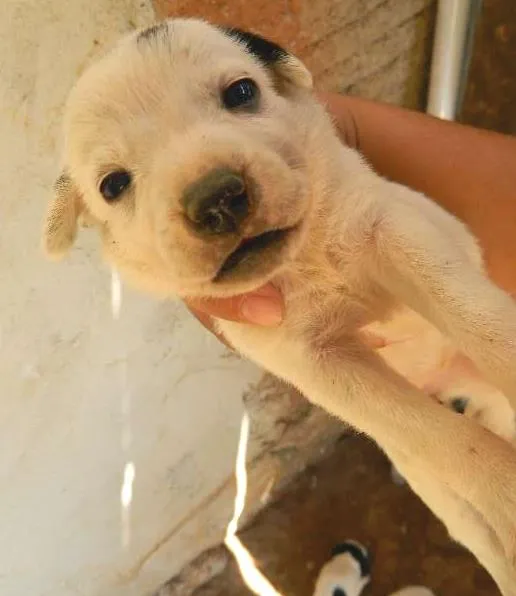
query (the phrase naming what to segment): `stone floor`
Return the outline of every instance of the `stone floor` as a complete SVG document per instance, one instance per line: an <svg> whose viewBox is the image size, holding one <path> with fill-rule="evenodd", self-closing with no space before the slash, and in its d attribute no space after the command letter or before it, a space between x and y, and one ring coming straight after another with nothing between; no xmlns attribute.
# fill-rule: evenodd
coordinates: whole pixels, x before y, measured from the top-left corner
<svg viewBox="0 0 516 596"><path fill-rule="evenodd" d="M241 538L273 584L286 596L311 596L315 577L333 545L349 537L360 540L370 548L374 556L374 579L367 596L385 596L407 584L422 584L433 588L438 596L494 596L496 591L489 577L461 547L450 541L445 530L408 488L395 485L391 480L389 463L374 445L361 436L344 436L324 460L301 475L273 505L260 514L251 526L241 533ZM195 596L242 596L250 594L241 581L234 562L228 559L226 571L195 592Z"/></svg>
<svg viewBox="0 0 516 596"><path fill-rule="evenodd" d="M375 553L374 580L368 595L384 596L406 584L421 583L433 588L439 596L494 596L497 592L491 581L468 553L448 539L442 526L407 488L394 485L391 480L388 463L376 447L362 437L345 436L318 465L305 472L240 535L272 582L286 595L310 596L315 575L335 542L351 537L364 542ZM314 72L320 87L336 89L412 106L420 106L425 88L425 76L432 30L434 2L404 2L405 8L400 10L401 2L328 0L313 2L298 0L269 1L265 0L154 0L159 14L199 15L221 22L228 22L259 31L281 41L304 58ZM512 133L516 131L516 61L516 6L513 0L486 0L477 31L471 71L461 118L464 122ZM234 564L224 549L220 548L209 554L224 571L195 591L196 596L236 596L250 593L242 584ZM378 18L377 29L365 25ZM186 590L172 591L179 596L186 596Z"/></svg>

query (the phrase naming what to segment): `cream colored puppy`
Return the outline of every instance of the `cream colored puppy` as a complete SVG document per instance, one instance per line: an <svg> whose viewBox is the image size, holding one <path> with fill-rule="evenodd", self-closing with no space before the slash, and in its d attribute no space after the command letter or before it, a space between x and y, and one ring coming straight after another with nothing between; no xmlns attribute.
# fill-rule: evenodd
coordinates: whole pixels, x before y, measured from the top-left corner
<svg viewBox="0 0 516 596"><path fill-rule="evenodd" d="M282 290L286 301L286 319L275 329L220 321L220 329L242 353L301 390L311 401L373 438L456 539L466 545L489 571L505 596L516 596L516 455L512 444L516 398L516 306L511 298L487 280L476 241L461 223L420 194L377 176L355 150L342 146L323 107L313 97L311 76L302 63L274 44L256 36L191 20L172 20L127 37L82 77L70 96L65 119L65 161L46 223L45 244L50 255L60 256L72 246L80 216L98 229L106 258L130 281L144 290L164 296L228 296L252 290L271 280ZM455 398L458 392L469 395L473 417L458 415L438 402Z"/></svg>

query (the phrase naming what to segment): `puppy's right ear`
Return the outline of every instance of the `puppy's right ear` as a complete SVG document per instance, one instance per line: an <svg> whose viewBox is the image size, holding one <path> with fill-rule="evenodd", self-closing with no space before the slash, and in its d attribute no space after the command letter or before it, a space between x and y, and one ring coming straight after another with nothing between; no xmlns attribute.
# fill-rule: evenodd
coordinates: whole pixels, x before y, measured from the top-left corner
<svg viewBox="0 0 516 596"><path fill-rule="evenodd" d="M50 258L58 259L64 256L72 246L76 238L79 218L84 210L84 204L79 191L69 174L65 171L59 176L54 185L54 197L47 212L43 235L43 245L46 253Z"/></svg>
<svg viewBox="0 0 516 596"><path fill-rule="evenodd" d="M303 63L298 58L291 54L274 42L253 33L236 28L222 26L218 28L228 37L244 46L249 53L257 59L274 74L281 87L286 83L298 87L311 90L313 86L313 82L312 75Z"/></svg>

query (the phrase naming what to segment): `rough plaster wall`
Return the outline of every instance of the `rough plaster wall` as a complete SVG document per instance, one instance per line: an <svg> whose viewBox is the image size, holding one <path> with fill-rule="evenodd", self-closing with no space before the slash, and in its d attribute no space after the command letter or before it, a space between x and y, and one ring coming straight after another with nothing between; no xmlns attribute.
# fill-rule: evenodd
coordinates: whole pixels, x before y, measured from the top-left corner
<svg viewBox="0 0 516 596"><path fill-rule="evenodd" d="M0 130L0 154L3 166L0 176L2 235L0 239L0 379L0 593L10 596L141 596L155 589L201 551L218 542L231 511L233 494L232 473L244 395L255 421L251 458L256 461L253 492L260 496L274 475L293 470L306 456L287 446L297 442L291 420L298 420L310 454L312 437L315 450L327 421L323 414L293 407L293 393L274 389L258 369L229 356L178 304L156 302L124 291L121 320L113 321L110 305L110 272L101 267L93 237L85 233L69 260L59 265L46 263L38 247L42 219L59 160L59 125L64 98L84 66L124 30L153 21L152 7L143 0L6 0L0 22ZM129 542L124 547L120 506L120 489L124 464L133 460L136 470Z"/></svg>

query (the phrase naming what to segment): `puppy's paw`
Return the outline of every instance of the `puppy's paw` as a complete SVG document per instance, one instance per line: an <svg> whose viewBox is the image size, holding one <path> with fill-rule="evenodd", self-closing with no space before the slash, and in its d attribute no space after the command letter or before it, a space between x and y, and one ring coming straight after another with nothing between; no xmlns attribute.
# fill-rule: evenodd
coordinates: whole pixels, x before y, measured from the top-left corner
<svg viewBox="0 0 516 596"><path fill-rule="evenodd" d="M449 397L440 397L440 401L447 407L459 414L464 415L472 419L485 428L512 443L516 443L516 417L514 412L505 397L501 394L497 392L486 399L478 396L470 397L457 396Z"/></svg>
<svg viewBox="0 0 516 596"><path fill-rule="evenodd" d="M463 397L456 397L451 399L448 405L451 409L457 413L461 414L465 414L467 409L470 402L469 398Z"/></svg>

